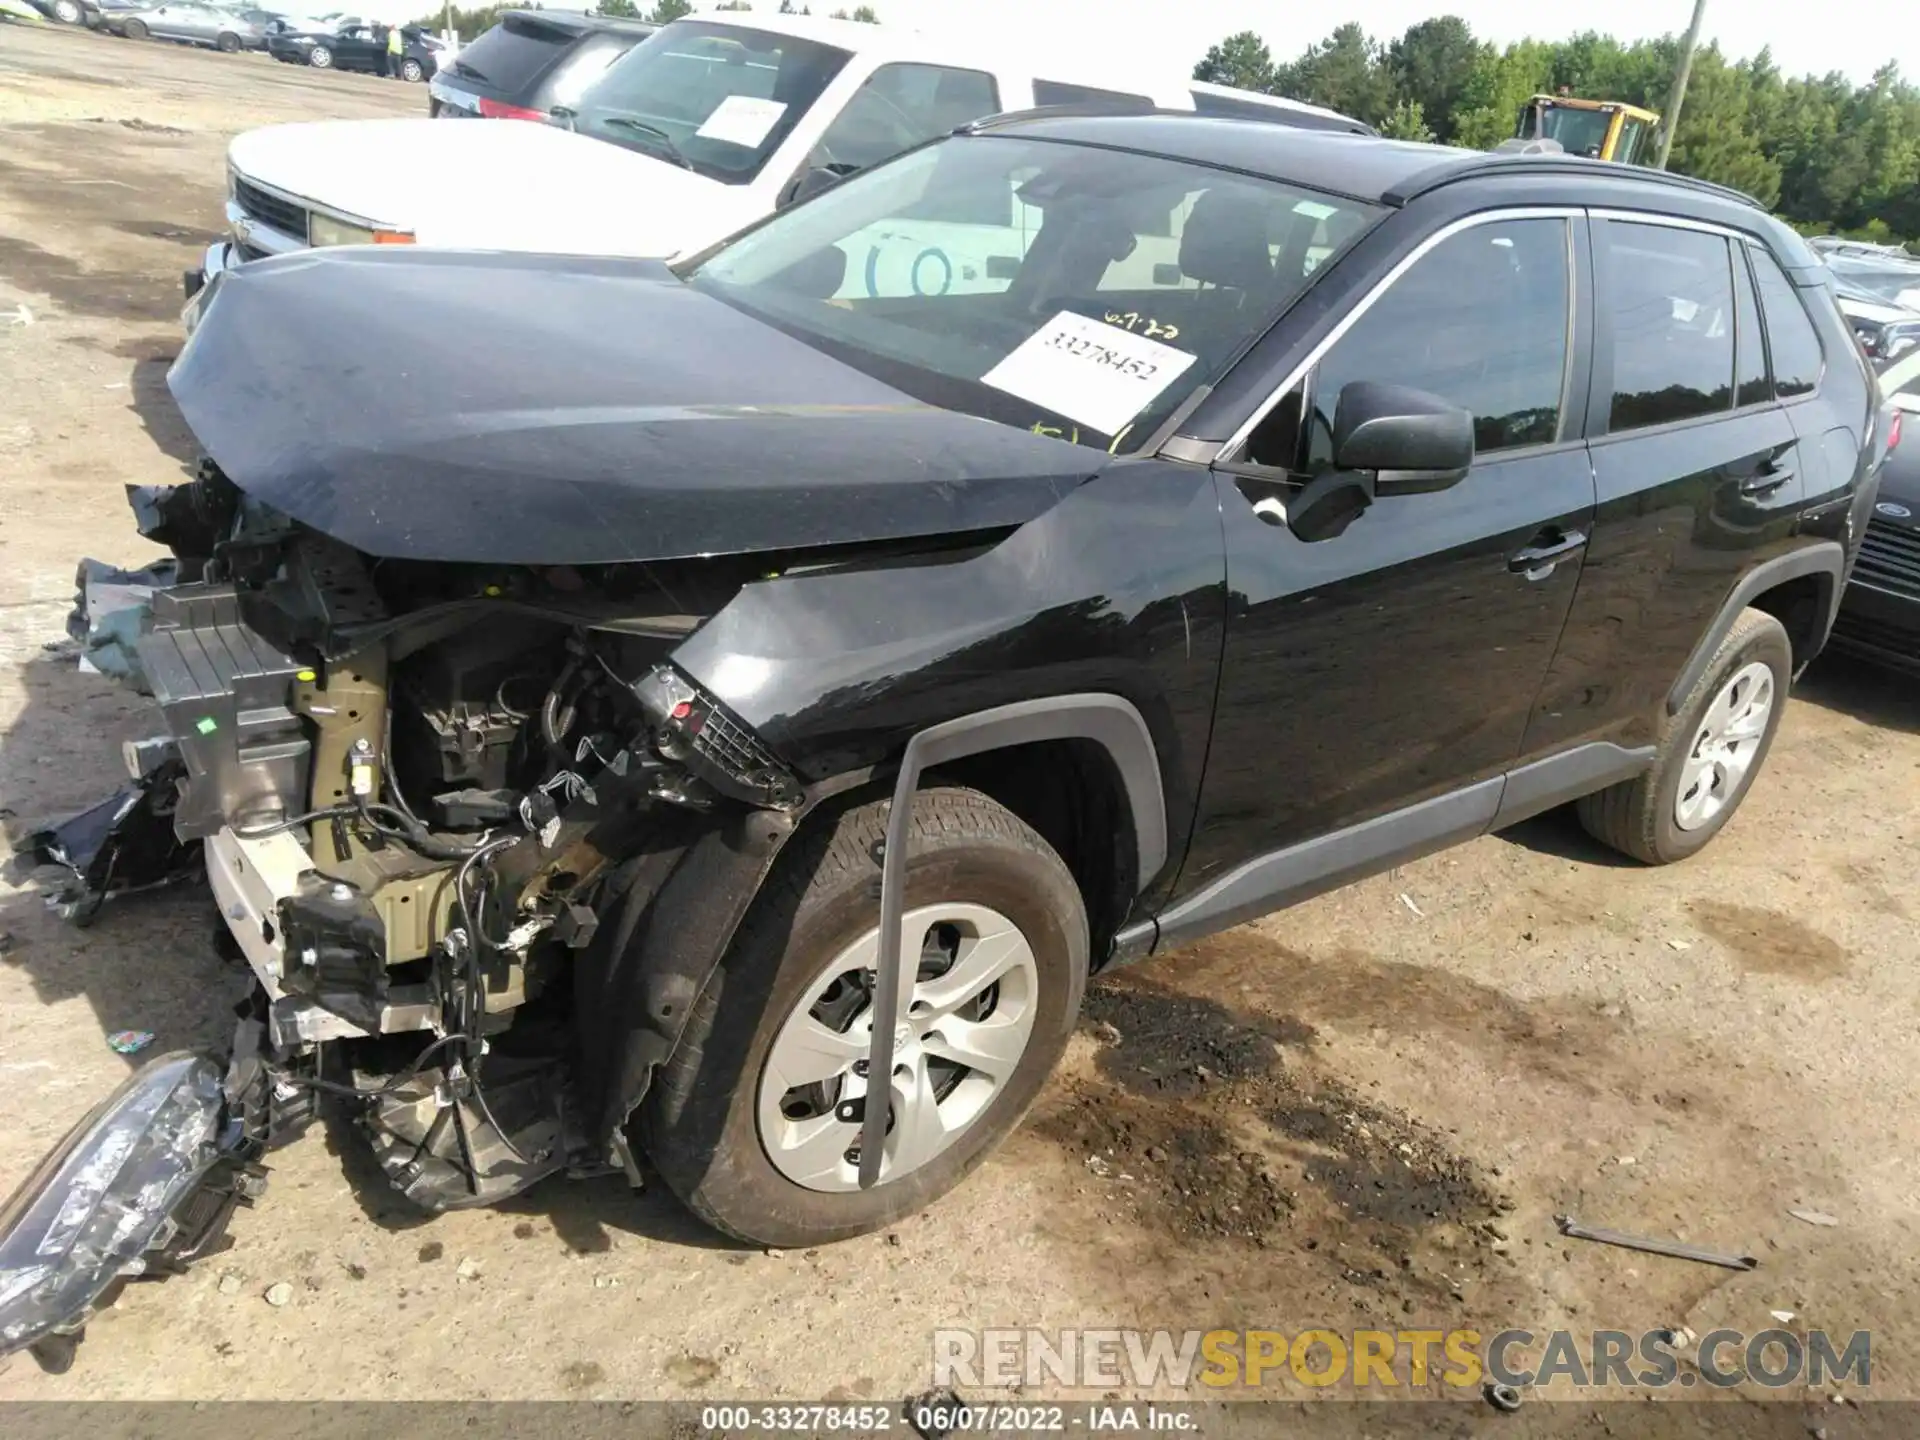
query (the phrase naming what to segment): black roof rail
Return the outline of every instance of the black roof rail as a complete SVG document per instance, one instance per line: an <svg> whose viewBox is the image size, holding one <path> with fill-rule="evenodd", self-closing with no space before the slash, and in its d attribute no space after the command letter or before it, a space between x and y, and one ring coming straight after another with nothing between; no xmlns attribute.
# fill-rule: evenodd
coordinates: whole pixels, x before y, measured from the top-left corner
<svg viewBox="0 0 1920 1440"><path fill-rule="evenodd" d="M1508 153L1484 155L1468 161L1450 161L1420 170L1384 193L1381 198L1387 205L1402 206L1424 194L1457 182L1490 176L1522 173L1589 178L1595 176L1595 167L1601 167L1604 178L1636 180L1711 195L1765 211L1757 198L1732 188L1665 171L1574 156Z"/></svg>
<svg viewBox="0 0 1920 1440"><path fill-rule="evenodd" d="M1113 101L1093 101L1034 107L1022 110L1002 112L972 120L955 127L951 133L956 135L975 134L1006 125L1034 120L1117 115L1135 116L1190 115L1194 112L1169 109L1155 105L1150 101L1135 103L1117 95Z"/></svg>
<svg viewBox="0 0 1920 1440"><path fill-rule="evenodd" d="M1225 114L1162 106L1144 100L1136 104L1118 95L1111 101L1082 101L999 113L961 124L951 132L956 135L976 134L999 126L1034 120L1108 116L1147 117L1169 117L1184 120L1236 121L1378 139L1378 132L1360 122L1333 112L1321 115L1311 107L1297 113L1284 106L1271 107L1273 116ZM1285 118L1303 112L1303 119Z"/></svg>

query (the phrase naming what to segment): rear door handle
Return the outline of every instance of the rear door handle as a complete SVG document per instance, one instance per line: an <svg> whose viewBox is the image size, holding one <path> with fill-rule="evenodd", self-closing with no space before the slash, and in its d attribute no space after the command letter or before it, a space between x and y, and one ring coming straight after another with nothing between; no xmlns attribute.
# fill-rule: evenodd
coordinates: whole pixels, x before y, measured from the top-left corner
<svg viewBox="0 0 1920 1440"><path fill-rule="evenodd" d="M1559 538L1538 537L1537 542L1513 553L1508 559L1508 567L1511 572L1531 575L1537 571L1549 571L1561 560L1581 550L1589 542L1586 532L1574 530L1565 532L1555 531L1545 533Z"/></svg>

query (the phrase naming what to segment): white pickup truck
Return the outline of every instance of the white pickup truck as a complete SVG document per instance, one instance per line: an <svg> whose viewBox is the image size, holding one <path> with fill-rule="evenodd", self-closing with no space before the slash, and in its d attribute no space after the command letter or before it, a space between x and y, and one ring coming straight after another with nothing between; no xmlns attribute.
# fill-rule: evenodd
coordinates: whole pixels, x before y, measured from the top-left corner
<svg viewBox="0 0 1920 1440"><path fill-rule="evenodd" d="M666 26L615 62L572 106L546 122L453 123L427 119L345 120L276 125L243 133L229 146L228 232L185 277L190 329L205 279L232 264L314 246L369 243L663 258L703 248L826 183L978 118L1040 106L1101 104L1193 110L1367 133L1358 121L1310 105L1164 76L1158 80L1079 73L1074 66L982 46L976 54L950 40L887 26L806 17L703 15ZM935 287L963 280L914 249L900 257L891 246L861 262L865 273L895 262L919 266L917 283Z"/></svg>

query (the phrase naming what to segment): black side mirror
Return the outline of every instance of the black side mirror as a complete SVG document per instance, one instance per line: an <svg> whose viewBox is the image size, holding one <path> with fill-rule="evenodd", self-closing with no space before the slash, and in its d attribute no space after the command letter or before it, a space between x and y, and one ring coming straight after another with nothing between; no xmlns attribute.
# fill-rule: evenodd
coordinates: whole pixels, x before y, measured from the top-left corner
<svg viewBox="0 0 1920 1440"><path fill-rule="evenodd" d="M1429 493L1447 489L1465 477L1474 459L1475 446L1472 414L1433 395L1407 387L1356 380L1342 388L1336 406L1333 430L1333 464L1336 471L1369 473L1376 497Z"/></svg>
<svg viewBox="0 0 1920 1440"><path fill-rule="evenodd" d="M778 208L784 208L807 200L838 183L844 176L826 167L811 166L784 190L777 203Z"/></svg>

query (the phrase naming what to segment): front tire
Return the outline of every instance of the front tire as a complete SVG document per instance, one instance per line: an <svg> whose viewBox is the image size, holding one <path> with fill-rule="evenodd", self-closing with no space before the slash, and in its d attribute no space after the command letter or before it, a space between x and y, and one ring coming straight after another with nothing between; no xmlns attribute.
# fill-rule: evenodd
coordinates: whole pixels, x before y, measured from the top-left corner
<svg viewBox="0 0 1920 1440"><path fill-rule="evenodd" d="M309 53L308 62L312 68L325 69L333 68L334 57L329 48L316 44Z"/></svg>
<svg viewBox="0 0 1920 1440"><path fill-rule="evenodd" d="M1654 866L1684 859L1702 849L1729 822L1764 763L1783 714L1793 665L1790 639L1778 620L1760 610L1744 609L1694 688L1663 730L1654 767L1643 775L1581 799L1576 808L1582 825L1594 838L1641 862Z"/></svg>
<svg viewBox="0 0 1920 1440"><path fill-rule="evenodd" d="M81 25L85 18L85 12L78 0L55 0L52 10L53 18L60 23L71 26Z"/></svg>
<svg viewBox="0 0 1920 1440"><path fill-rule="evenodd" d="M143 40L148 38L148 28L144 23L138 20L129 20L124 23L123 32L126 37L132 40Z"/></svg>
<svg viewBox="0 0 1920 1440"><path fill-rule="evenodd" d="M691 1211L724 1233L765 1246L802 1247L872 1232L920 1209L959 1183L1021 1119L1062 1054L1078 1013L1089 964L1088 925L1080 892L1061 858L1021 820L982 794L963 789L930 789L916 796L903 909L921 969L890 1095L892 1117L880 1182L865 1192L856 1186L859 1124L841 1108L864 1093L873 956L887 801L865 803L809 830L781 857L722 965L697 999L679 1047L657 1075L638 1115L640 1137L655 1168Z"/></svg>

